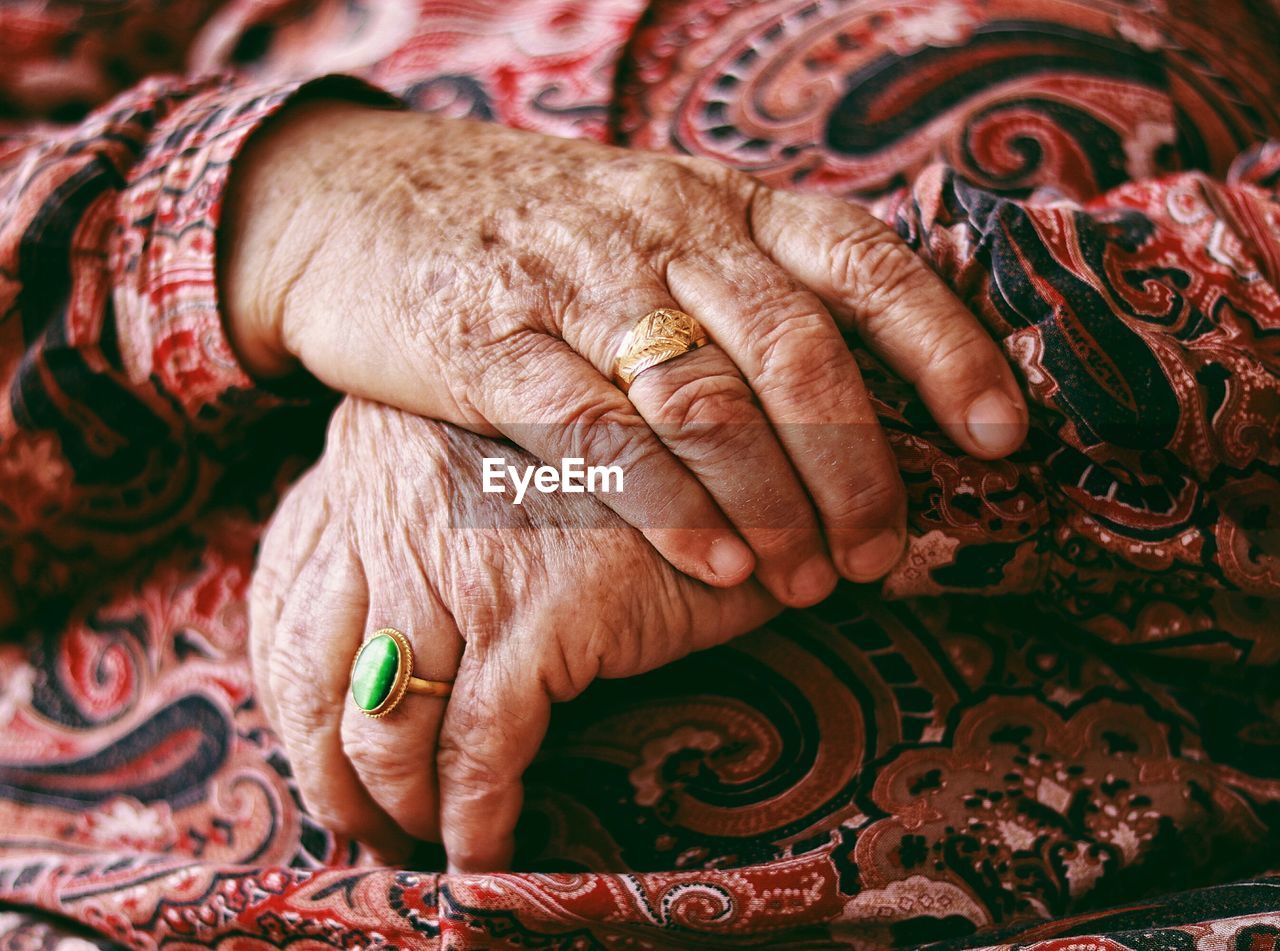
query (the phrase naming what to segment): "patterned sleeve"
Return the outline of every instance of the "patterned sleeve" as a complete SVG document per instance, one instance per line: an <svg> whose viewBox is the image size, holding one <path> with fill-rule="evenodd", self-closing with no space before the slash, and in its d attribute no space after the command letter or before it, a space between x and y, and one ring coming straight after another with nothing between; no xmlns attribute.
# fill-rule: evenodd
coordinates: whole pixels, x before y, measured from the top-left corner
<svg viewBox="0 0 1280 951"><path fill-rule="evenodd" d="M31 123L0 134L0 410L0 623L9 622L49 596L81 590L90 577L173 532L206 503L230 457L241 450L248 428L283 401L256 388L236 361L223 330L215 282L215 236L222 194L237 151L255 129L296 95L379 96L354 80L333 76L308 83L255 87L221 77L197 81L151 78L112 99L73 127Z"/></svg>
<svg viewBox="0 0 1280 951"><path fill-rule="evenodd" d="M1088 202L1008 198L974 186L944 167L934 167L878 208L983 318L1019 372L1032 404L1033 428L1026 449L1007 462L983 463L957 456L922 416L916 403L873 365L912 495L912 536L909 556L887 583L889 594L1031 593L1071 624L1126 650L1197 656L1232 663L1280 663L1280 315L1280 143L1270 143L1239 159L1225 183L1198 172L1129 183Z"/></svg>

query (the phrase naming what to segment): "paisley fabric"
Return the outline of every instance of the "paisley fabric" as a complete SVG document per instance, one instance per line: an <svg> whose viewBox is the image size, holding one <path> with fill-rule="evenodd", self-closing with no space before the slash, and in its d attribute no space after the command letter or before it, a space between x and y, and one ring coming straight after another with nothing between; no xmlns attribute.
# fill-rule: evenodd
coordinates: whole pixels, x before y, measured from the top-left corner
<svg viewBox="0 0 1280 951"><path fill-rule="evenodd" d="M0 904L0 947L81 947L86 940L137 947L875 947L1145 949L1280 948L1280 14L1261 0L905 0L456 0L452 1L122 0L109 4L18 2L0 6L0 543L0 738ZM328 401L264 393L240 370L222 333L214 279L220 198L246 137L298 95L380 96L379 87L424 110L718 158L780 187L826 191L870 204L958 291L1005 347L1033 404L1032 438L1012 459L986 464L959 455L903 383L859 352L911 493L911 548L881 587L842 587L826 603L635 681L599 683L561 709L533 768L514 874L455 877L430 845L406 868L380 868L359 844L331 836L301 809L287 763L255 703L246 657L244 597L258 535L279 490L317 452Z"/></svg>
<svg viewBox="0 0 1280 951"><path fill-rule="evenodd" d="M986 0L980 3L957 0L799 4L768 1L707 3L701 17L687 17L682 3L659 3L634 48L617 126L623 140L635 146L707 155L746 169L772 185L868 196L910 181L931 161L944 161L973 184L1021 197L1038 188L1082 200L1133 179L1194 167L1221 176L1239 151L1272 133L1276 119L1275 20L1250 16L1245 3L1215 7L1210 16L1200 3L1125 4L1076 0Z"/></svg>

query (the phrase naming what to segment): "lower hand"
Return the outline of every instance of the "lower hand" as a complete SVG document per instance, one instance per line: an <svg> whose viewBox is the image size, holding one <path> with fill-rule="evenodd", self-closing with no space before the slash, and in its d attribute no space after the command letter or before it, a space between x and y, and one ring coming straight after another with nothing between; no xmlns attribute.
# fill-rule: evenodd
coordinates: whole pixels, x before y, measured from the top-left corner
<svg viewBox="0 0 1280 951"><path fill-rule="evenodd" d="M327 827L366 842L390 859L404 858L413 838L444 842L453 870L488 872L508 865L521 801L521 776L544 738L552 702L577 696L595 677L625 678L748 631L781 607L754 581L728 590L708 587L675 570L635 531L590 497L538 496L516 509L461 474L479 472L481 457L496 450L488 440L372 403L348 399L333 415L325 454L284 498L263 540L250 598L252 659L258 696L285 749L308 810ZM349 688L352 660L369 631L397 627L411 638L417 677L456 682L448 700L410 694L385 718L371 719L356 706ZM510 524L516 512L526 524Z"/></svg>

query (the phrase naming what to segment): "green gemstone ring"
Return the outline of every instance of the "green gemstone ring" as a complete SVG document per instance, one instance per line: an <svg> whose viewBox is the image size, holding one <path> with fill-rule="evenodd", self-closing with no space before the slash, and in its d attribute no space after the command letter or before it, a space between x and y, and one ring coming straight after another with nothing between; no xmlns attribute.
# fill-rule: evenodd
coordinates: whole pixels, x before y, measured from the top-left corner
<svg viewBox="0 0 1280 951"><path fill-rule="evenodd" d="M397 707L407 691L435 697L448 697L452 684L440 681L431 681L412 676L413 660L412 647L404 634L393 628L378 629L361 647L354 658L351 674L351 693L358 707L368 716L378 718L386 715Z"/></svg>

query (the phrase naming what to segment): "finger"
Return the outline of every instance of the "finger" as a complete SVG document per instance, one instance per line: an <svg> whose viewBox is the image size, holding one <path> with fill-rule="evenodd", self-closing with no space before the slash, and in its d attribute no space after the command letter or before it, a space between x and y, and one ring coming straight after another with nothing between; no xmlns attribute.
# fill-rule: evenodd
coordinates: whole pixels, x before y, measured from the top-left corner
<svg viewBox="0 0 1280 951"><path fill-rule="evenodd" d="M809 606L827 597L838 579L826 553L811 502L777 438L756 403L752 391L727 355L713 342L700 349L642 372L634 381L627 396L643 418L705 487L757 555L756 577L782 602L792 606Z"/></svg>
<svg viewBox="0 0 1280 951"><path fill-rule="evenodd" d="M556 684L554 700L570 700L577 688L564 678L563 663L557 665L558 676L544 674L538 659L548 653L547 644L554 644L562 612L553 610L523 633L518 631L487 651L474 648L474 638L465 652L441 730L438 757L442 836L451 872L486 872L508 868L515 849L514 835L523 802L522 777L544 739L550 715L549 684ZM708 648L753 629L780 611L779 605L755 579L730 589L714 589L673 572L670 589L643 613L649 627L634 634L642 652L638 656L607 652L598 660L600 677L631 676L665 664L696 650ZM582 625L613 623L594 615L582 618ZM601 642L590 631L577 632L582 643Z"/></svg>
<svg viewBox="0 0 1280 951"><path fill-rule="evenodd" d="M752 231L761 249L803 284L813 290L886 364L915 387L938 424L964 451L981 458L998 458L1016 449L1027 436L1028 412L1018 384L999 347L975 316L963 306L941 279L889 229L865 211L839 199L777 192L761 187L755 194L751 208Z"/></svg>
<svg viewBox="0 0 1280 951"><path fill-rule="evenodd" d="M601 659L598 676L604 678L630 677L662 666L695 652L715 647L756 628L778 614L782 607L758 580L754 579L730 589L715 589L700 585L687 578L673 575L672 588L643 615L649 626L638 634L642 652L639 664L634 657L617 657L612 652ZM552 692L555 701L572 699L571 691ZM614 632L604 631L601 640ZM543 678L548 683L555 683L551 678Z"/></svg>
<svg viewBox="0 0 1280 951"><path fill-rule="evenodd" d="M659 440L624 395L564 342L548 336L531 334L521 355L504 370L505 376L487 375L475 400L485 415L506 436L543 460L581 459L585 466L616 466L622 470L624 491L599 493L597 497L643 534L674 567L708 584L727 587L741 582L754 570L754 557L699 482ZM545 421L528 423L533 393L540 394L546 414Z"/></svg>
<svg viewBox="0 0 1280 951"><path fill-rule="evenodd" d="M896 465L850 351L821 302L754 249L717 258L681 258L668 271L673 294L712 325L710 331L746 377L819 512L833 558L844 576L860 583L880 577L897 561L905 540L905 494Z"/></svg>
<svg viewBox="0 0 1280 951"><path fill-rule="evenodd" d="M438 758L442 838L451 872L487 872L509 868L514 849L514 833L523 800L522 776L545 736L550 714L550 701L530 667L504 648L505 654L464 654L441 731Z"/></svg>
<svg viewBox="0 0 1280 951"><path fill-rule="evenodd" d="M287 598L268 667L268 678L278 711L280 736L307 812L331 831L362 841L392 860L408 855L408 842L393 822L374 803L342 751L341 721L348 691L350 665L365 628L367 616L367 588L355 556L342 545L322 542L315 556L304 566Z"/></svg>
<svg viewBox="0 0 1280 951"><path fill-rule="evenodd" d="M271 730L279 735L279 713L267 674L270 656L285 597L274 589L279 583L273 575L269 580L263 575L255 571L249 602L250 660L255 689L255 697Z"/></svg>
<svg viewBox="0 0 1280 951"><path fill-rule="evenodd" d="M539 612L534 605L526 608L530 616L544 618L490 646L471 640L465 652L441 730L438 760L442 834L451 872L485 872L508 868L514 851L514 835L523 800L522 778L546 734L551 699L568 700L582 687L565 674L563 661L553 665L555 674L545 673L540 658L554 652L561 611ZM634 634L641 653L625 657L609 650L598 661L599 676L629 676L663 665L694 650L707 648L750 630L778 612L780 606L755 579L730 589L714 589L672 572L667 596L658 598L642 614L649 627ZM594 614L581 619L584 626L614 623ZM581 643L603 643L588 630L577 631Z"/></svg>
<svg viewBox="0 0 1280 951"><path fill-rule="evenodd" d="M256 698L271 728L278 733L278 711L267 673L286 598L303 566L310 560L322 536L327 520L298 502L307 492L313 476L308 472L282 498L274 516L263 533L257 556L248 600L250 653Z"/></svg>
<svg viewBox="0 0 1280 951"><path fill-rule="evenodd" d="M342 724L342 738L347 757L376 804L409 835L420 840L439 841L439 802L436 775L436 746L447 700L410 693L387 715L373 719L360 709L348 692ZM397 545L389 546L393 556L365 562L371 598L366 637L385 627L403 631L413 648L412 675L430 680L452 682L460 661L462 641L451 616L432 589L422 566L414 558L415 547L406 527Z"/></svg>
<svg viewBox="0 0 1280 951"><path fill-rule="evenodd" d="M783 603L805 607L825 598L837 580L820 535L813 508L797 476L734 363L713 341L700 349L639 373L626 396L643 419L700 483L757 555L756 574ZM603 375L610 378L627 334L639 320L661 307L678 308L661 274L631 271L617 280L594 285L578 296L573 311L564 318L563 338Z"/></svg>

